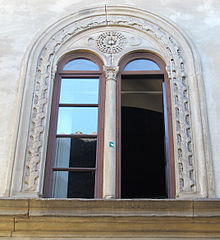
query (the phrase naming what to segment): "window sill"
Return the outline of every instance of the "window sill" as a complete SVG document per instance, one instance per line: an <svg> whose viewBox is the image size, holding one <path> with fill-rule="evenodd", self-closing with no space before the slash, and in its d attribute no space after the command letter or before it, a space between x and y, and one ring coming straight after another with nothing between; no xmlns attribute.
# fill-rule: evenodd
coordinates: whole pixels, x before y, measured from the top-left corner
<svg viewBox="0 0 220 240"><path fill-rule="evenodd" d="M173 200L169 199L163 200L105 200L101 199L95 200L73 199L0 199L0 236L25 237L50 237L54 238L63 237L70 237L75 238L84 237L95 238L116 237L137 238L160 237L160 239L167 237L220 237L220 200Z"/></svg>

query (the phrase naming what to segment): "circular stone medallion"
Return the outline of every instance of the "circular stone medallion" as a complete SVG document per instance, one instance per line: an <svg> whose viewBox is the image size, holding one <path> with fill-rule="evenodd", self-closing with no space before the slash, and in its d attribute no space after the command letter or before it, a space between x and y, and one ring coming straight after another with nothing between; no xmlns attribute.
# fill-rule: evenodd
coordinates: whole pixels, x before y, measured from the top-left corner
<svg viewBox="0 0 220 240"><path fill-rule="evenodd" d="M115 32L104 32L106 33L102 33L96 40L98 49L102 52L110 54L114 54L120 52L123 48L124 44L126 43L126 39L121 33Z"/></svg>

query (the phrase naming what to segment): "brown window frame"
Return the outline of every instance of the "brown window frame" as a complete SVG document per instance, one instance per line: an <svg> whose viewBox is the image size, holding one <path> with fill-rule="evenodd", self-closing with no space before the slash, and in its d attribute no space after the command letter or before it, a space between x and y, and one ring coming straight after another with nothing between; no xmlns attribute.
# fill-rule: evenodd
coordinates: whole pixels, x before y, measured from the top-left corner
<svg viewBox="0 0 220 240"><path fill-rule="evenodd" d="M102 198L103 166L104 132L104 108L105 104L104 102L105 84L103 70L103 63L97 56L87 52L75 52L65 56L59 61L56 75L54 80L53 95L52 100L50 121L48 141L46 162L44 183L44 187L43 191L44 197L51 197L52 191L52 179L53 171L80 171L95 172L94 198ZM96 164L95 168L54 168L55 149L56 137L76 137L97 138L96 157ZM98 107L98 122L97 135L81 134L56 134L57 128L58 114L58 110L60 106L65 107L63 106L90 107ZM69 78L89 78L99 78L99 89L98 104L59 104L61 81L62 77ZM63 67L70 61L75 59L86 59L91 61L95 63L98 67L100 71L77 71L63 70Z"/></svg>
<svg viewBox="0 0 220 240"><path fill-rule="evenodd" d="M175 198L176 192L175 187L176 189L175 182L175 167L174 156L173 141L172 120L171 97L170 88L167 71L166 70L166 66L163 60L158 56L148 52L134 52L127 56L122 59L119 64L119 71L117 85L117 145L116 170L117 168L116 179L116 194L117 198L121 198L121 83L122 75L136 76L151 75L157 75L163 77L163 91L164 113L165 139L165 152L166 164L167 168L166 171L166 182L167 188L168 198ZM138 59L143 59L150 60L156 63L160 68L160 70L140 71L124 71L125 66L130 62Z"/></svg>

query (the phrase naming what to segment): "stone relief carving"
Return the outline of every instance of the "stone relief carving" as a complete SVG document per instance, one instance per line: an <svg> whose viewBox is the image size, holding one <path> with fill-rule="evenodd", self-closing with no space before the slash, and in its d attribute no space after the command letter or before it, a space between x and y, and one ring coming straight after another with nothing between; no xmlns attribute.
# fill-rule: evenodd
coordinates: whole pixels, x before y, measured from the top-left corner
<svg viewBox="0 0 220 240"><path fill-rule="evenodd" d="M194 165L194 149L193 147L190 105L190 101L187 76L185 70L183 53L184 49L179 46L175 40L175 37L170 35L170 33L161 28L155 23L137 17L133 17L122 15L108 15L108 26L128 27L143 32L157 41L163 49L167 57L166 62L167 66L167 70L172 87L172 108L175 114L173 114L174 131L177 145L175 151L178 159L175 159L177 170L177 194L181 193L195 193L197 190L197 183ZM45 154L43 146L47 141L47 132L45 132L46 120L49 111L48 100L48 89L52 87L52 83L56 67L54 64L54 57L59 49L71 38L83 31L98 27L106 27L106 20L105 16L93 16L88 19L80 20L67 25L58 30L51 40L49 40L39 56L39 64L37 70L34 98L32 109L32 115L29 129L28 148L25 164L23 183L22 187L22 191L28 191L39 192L39 181L43 162L42 158ZM121 33L115 32L105 32L100 35L96 41L98 49L105 53L111 54L120 52L124 46L126 39Z"/></svg>
<svg viewBox="0 0 220 240"><path fill-rule="evenodd" d="M117 67L109 66L104 66L103 69L104 72L106 77L106 81L111 80L116 81L117 79L117 74L119 70L119 69L118 65Z"/></svg>
<svg viewBox="0 0 220 240"><path fill-rule="evenodd" d="M141 39L136 37L131 37L129 40L129 44L132 46L137 46L141 44Z"/></svg>
<svg viewBox="0 0 220 240"><path fill-rule="evenodd" d="M97 46L100 51L104 53L111 54L119 53L123 48L126 42L126 39L121 33L114 31L103 32L97 39L96 42L97 42Z"/></svg>
<svg viewBox="0 0 220 240"><path fill-rule="evenodd" d="M95 45L96 42L94 38L93 37L89 37L87 41L88 43L88 45Z"/></svg>

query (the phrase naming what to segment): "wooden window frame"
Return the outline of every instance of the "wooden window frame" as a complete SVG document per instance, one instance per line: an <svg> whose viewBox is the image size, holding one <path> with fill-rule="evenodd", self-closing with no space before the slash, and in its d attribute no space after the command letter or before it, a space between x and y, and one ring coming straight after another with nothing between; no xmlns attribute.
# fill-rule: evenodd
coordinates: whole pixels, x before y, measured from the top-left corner
<svg viewBox="0 0 220 240"><path fill-rule="evenodd" d="M176 193L175 176L175 167L174 152L173 141L172 120L171 97L170 88L167 71L166 70L166 66L163 60L158 56L151 53L145 52L135 52L123 58L119 64L119 71L117 85L117 138L116 143L117 141L116 163L116 167L117 171L116 176L116 194L117 198L121 198L121 83L122 75L132 76L151 75L163 77L163 91L164 113L165 139L165 149L166 167L167 165L166 174L166 184L167 188L168 198L175 198ZM138 60L139 59L143 59L150 60L156 63L160 68L160 70L132 71L124 71L125 66L130 62L134 60Z"/></svg>
<svg viewBox="0 0 220 240"><path fill-rule="evenodd" d="M53 171L60 171L89 172L96 172L95 175L94 198L102 198L103 176L103 160L104 138L104 108L105 104L104 102L105 84L103 70L103 64L101 60L96 56L91 53L83 52L74 52L76 53L69 54L63 58L61 60L58 64L57 72L55 77L53 91L49 131L47 150L47 157L45 170L44 187L43 192L45 197L51 197L52 191L52 179ZM56 137L66 138L67 137L93 138L97 138L96 157L96 164L95 168L54 168L55 150ZM98 107L98 118L97 135L83 134L56 134L57 128L58 115L58 111L60 106L65 107L65 106L74 107ZM60 93L61 85L61 79L64 78L99 78L99 87L98 104L59 104ZM63 67L70 61L76 59L85 59L89 60L93 62L97 65L100 70L98 71L77 71L63 70Z"/></svg>

